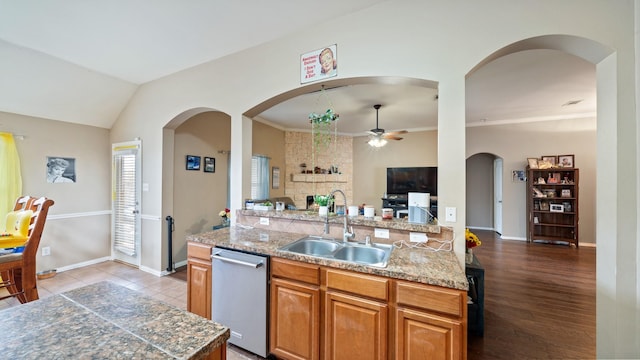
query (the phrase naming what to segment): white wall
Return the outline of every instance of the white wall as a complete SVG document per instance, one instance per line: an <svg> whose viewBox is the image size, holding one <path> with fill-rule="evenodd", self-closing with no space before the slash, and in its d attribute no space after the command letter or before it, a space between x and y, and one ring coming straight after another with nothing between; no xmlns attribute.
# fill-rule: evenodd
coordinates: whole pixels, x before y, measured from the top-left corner
<svg viewBox="0 0 640 360"><path fill-rule="evenodd" d="M178 115L189 109L205 107L225 112L232 117L232 139L245 139L242 134L247 130L242 114L258 104L279 94L299 87L299 54L333 43L338 43L340 58L340 78L375 76L395 76L438 81L439 94L438 162L440 180L438 205L458 207L459 220L454 226L458 235L455 250L461 260L464 250L463 235L465 206L464 180L465 176L464 86L466 74L485 59L510 44L541 35L565 34L581 38L555 38L553 43L538 41L523 45L558 48L600 62L606 54L616 54L598 65L598 147L603 155L598 154L598 201L598 241L613 232L614 251L599 255L598 287L600 304L598 318L603 324L598 330L598 355L604 357L634 356L640 352L636 337L640 327L637 305L640 293L635 270L638 258L637 231L637 135L635 101L634 7L632 1L566 0L514 1L486 0L479 2L456 0L442 2L411 0L399 0L382 3L355 14L336 18L319 31L315 27L216 61L210 62L141 86L112 129L112 142L140 137L144 140L143 165L143 182L150 183L150 190L143 198L142 211L152 217L160 213L162 205L162 127ZM232 142L232 174L242 176L232 180L232 207L239 208L242 202L242 189L246 189L246 176L242 177L243 162L249 149L241 143ZM160 248L159 224L148 223L149 228L143 235L143 242L151 248ZM158 266L157 258L142 257L143 264ZM624 305L625 315L615 312L616 305ZM599 279L605 279L615 285L608 287ZM505 163L505 170L513 166Z"/></svg>

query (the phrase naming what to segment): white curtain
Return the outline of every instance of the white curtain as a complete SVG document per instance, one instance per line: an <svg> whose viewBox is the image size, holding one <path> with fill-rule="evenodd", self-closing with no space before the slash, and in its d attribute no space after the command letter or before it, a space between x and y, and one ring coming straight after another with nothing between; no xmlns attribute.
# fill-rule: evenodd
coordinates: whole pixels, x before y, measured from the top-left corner
<svg viewBox="0 0 640 360"><path fill-rule="evenodd" d="M252 199L258 199L260 200L269 198L269 181L270 177L269 170L270 169L269 162L269 158L265 156L259 155L252 156L251 186L251 195Z"/></svg>

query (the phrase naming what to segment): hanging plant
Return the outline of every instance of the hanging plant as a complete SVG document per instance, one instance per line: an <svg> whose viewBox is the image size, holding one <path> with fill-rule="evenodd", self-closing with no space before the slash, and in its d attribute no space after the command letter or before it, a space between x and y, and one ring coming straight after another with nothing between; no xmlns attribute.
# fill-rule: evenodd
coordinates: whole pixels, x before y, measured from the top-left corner
<svg viewBox="0 0 640 360"><path fill-rule="evenodd" d="M334 121L339 120L339 115L335 113L332 109L327 109L325 113L320 114L316 113L310 113L309 116L310 123L312 124L312 133L314 144L314 148L316 152L323 151L327 149L332 140L331 128Z"/></svg>

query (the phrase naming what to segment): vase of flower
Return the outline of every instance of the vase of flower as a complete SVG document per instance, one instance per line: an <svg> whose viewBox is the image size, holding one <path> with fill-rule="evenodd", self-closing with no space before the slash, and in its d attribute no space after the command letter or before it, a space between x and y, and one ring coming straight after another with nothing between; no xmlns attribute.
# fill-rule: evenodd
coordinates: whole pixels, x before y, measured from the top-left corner
<svg viewBox="0 0 640 360"><path fill-rule="evenodd" d="M221 226L225 227L229 227L230 225L230 209L226 208L224 210L220 211L219 216L221 217L222 223L221 221Z"/></svg>
<svg viewBox="0 0 640 360"><path fill-rule="evenodd" d="M481 245L481 242L477 236L472 232L468 229L465 229L466 252L465 253L465 263L470 265L473 261L473 253L472 249L477 246Z"/></svg>

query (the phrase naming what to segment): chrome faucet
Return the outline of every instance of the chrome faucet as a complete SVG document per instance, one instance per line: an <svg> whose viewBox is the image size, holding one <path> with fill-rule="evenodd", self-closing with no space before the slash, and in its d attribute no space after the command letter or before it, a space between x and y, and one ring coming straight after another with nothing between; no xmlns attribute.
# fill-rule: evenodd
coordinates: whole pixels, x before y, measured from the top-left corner
<svg viewBox="0 0 640 360"><path fill-rule="evenodd" d="M343 198L344 202L345 210L343 214L344 221L343 234L343 242L347 242L351 239L355 239L355 233L353 232L353 228L349 226L348 221L348 217L346 213L347 203L347 199L345 194L342 190L336 189L330 193L329 197L332 198L336 192L341 194ZM325 233L329 234L328 233L328 216L325 225Z"/></svg>

